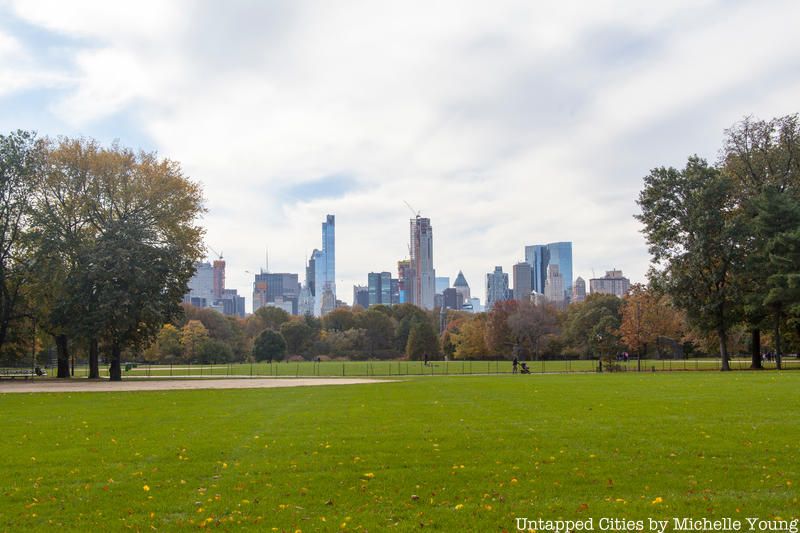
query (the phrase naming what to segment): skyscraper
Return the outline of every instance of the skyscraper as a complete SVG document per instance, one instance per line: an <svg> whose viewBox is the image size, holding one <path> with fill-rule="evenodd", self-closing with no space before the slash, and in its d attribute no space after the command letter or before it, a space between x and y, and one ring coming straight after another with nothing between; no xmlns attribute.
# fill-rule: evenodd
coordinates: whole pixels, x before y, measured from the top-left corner
<svg viewBox="0 0 800 533"><path fill-rule="evenodd" d="M459 271L458 275L453 285L453 286L462 296L464 302L469 302L471 298L470 288L464 276L462 271Z"/></svg>
<svg viewBox="0 0 800 533"><path fill-rule="evenodd" d="M254 313L258 308L277 302L285 303L291 314L298 314L300 291L300 286L297 274L287 273L276 273L262 272L255 275L254 283L253 302L253 309Z"/></svg>
<svg viewBox="0 0 800 533"><path fill-rule="evenodd" d="M335 215L327 215L326 222L322 222L322 251L316 250L312 256L315 271L314 294L315 303L314 312L315 316L322 316L335 308L336 295L335 276Z"/></svg>
<svg viewBox="0 0 800 533"><path fill-rule="evenodd" d="M562 308L566 306L567 301L564 297L564 279L557 264L549 264L547 268L547 277L544 295L546 300L559 308Z"/></svg>
<svg viewBox="0 0 800 533"><path fill-rule="evenodd" d="M205 262L195 264L196 271L188 283L189 292L184 295L183 302L197 307L214 309L226 315L233 315L244 316L244 297L240 297L235 289L225 289L225 260L213 260L213 264Z"/></svg>
<svg viewBox="0 0 800 533"><path fill-rule="evenodd" d="M370 306L383 304L384 305L392 305L394 303L392 296L392 282L391 273L387 272L379 273L368 273L368 292L369 296L368 305Z"/></svg>
<svg viewBox="0 0 800 533"><path fill-rule="evenodd" d="M213 260L213 287L214 299L222 299L225 288L225 270L226 264L221 255L218 260Z"/></svg>
<svg viewBox="0 0 800 533"><path fill-rule="evenodd" d="M354 285L353 290L353 306L359 305L365 309L369 307L369 290L368 286L364 286Z"/></svg>
<svg viewBox="0 0 800 533"><path fill-rule="evenodd" d="M586 284L582 277L579 276L574 283L572 296L571 303L579 303L585 301L586 295Z"/></svg>
<svg viewBox="0 0 800 533"><path fill-rule="evenodd" d="M531 285L532 279L532 269L530 264L526 262L521 262L513 265L513 291L514 299L520 301L525 301L529 300L532 289Z"/></svg>
<svg viewBox="0 0 800 533"><path fill-rule="evenodd" d="M414 270L414 298L411 302L420 307L427 309L434 309L435 275L433 265L433 253L432 230L430 219L417 216L416 218L410 220L411 265Z"/></svg>
<svg viewBox="0 0 800 533"><path fill-rule="evenodd" d="M504 273L501 266L496 266L494 272L486 274L487 281L486 284L486 307L487 311L491 309L496 302L508 299L509 294L508 287L509 289L508 274Z"/></svg>
<svg viewBox="0 0 800 533"><path fill-rule="evenodd" d="M415 270L412 268L410 260L400 260L398 263L398 303L411 303L415 302L414 289Z"/></svg>
<svg viewBox="0 0 800 533"><path fill-rule="evenodd" d="M564 282L563 293L564 300L568 302L572 293L572 242L557 242L544 245L525 246L525 261L532 266L532 290L539 293L544 293L548 274L548 266L552 264L557 265Z"/></svg>

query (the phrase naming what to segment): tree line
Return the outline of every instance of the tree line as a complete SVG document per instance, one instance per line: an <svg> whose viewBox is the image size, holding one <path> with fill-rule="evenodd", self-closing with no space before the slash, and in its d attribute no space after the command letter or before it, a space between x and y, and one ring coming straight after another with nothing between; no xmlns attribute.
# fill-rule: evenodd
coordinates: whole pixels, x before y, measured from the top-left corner
<svg viewBox="0 0 800 533"><path fill-rule="evenodd" d="M500 301L487 313L425 311L410 304L336 309L321 319L309 316L293 317L278 308L266 307L243 319L180 304L196 262L204 255L199 217L204 211L200 187L183 175L177 162L115 146L105 148L88 139L41 139L26 131L0 137L0 358L7 361L41 349L46 342L56 346L59 376L68 377L69 351L88 354L91 377L99 377L98 358L102 351L110 363L112 379L119 379L121 357L158 362L220 362L258 360L278 361L288 357L368 359L387 358L426 358L479 359L489 357L540 359L553 357L614 358L622 353L638 356L720 353L722 369L729 369L730 354L749 350L753 368L761 368L762 351L774 351L779 368L783 352L799 350L800 334L800 127L797 114L765 121L746 117L727 131L716 163L692 155L683 168L657 167L645 177L637 214L652 258L647 285L635 285L625 298L595 294L563 311L526 301Z"/></svg>
<svg viewBox="0 0 800 533"><path fill-rule="evenodd" d="M800 330L800 125L798 114L768 120L746 118L726 131L718 159L713 165L698 156L691 156L683 168L661 167L652 169L637 200L642 212L637 218L642 224L652 258L652 266L648 275L651 285L670 296L675 306L683 310L692 326L705 334L716 336L723 371L729 369L731 337L742 327L749 332L752 368L761 368L762 332L771 332L772 347L779 369L786 340L793 341Z"/></svg>
<svg viewBox="0 0 800 533"><path fill-rule="evenodd" d="M165 324L181 314L180 302L194 270L194 263L203 256L203 230L197 222L204 209L200 186L184 176L177 162L158 158L155 153L137 152L115 144L104 148L92 139L38 138L34 133L19 131L0 137L0 357L7 361L24 357L48 341L56 346L59 377L69 377L70 350L88 353L91 377L99 377L99 352L107 353L112 381L121 379L120 362L124 351L145 349Z"/></svg>

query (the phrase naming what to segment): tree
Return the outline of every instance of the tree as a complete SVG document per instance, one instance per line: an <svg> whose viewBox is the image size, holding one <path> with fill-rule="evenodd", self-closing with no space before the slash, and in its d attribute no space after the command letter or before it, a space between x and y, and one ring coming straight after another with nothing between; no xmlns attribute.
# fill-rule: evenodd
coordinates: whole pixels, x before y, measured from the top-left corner
<svg viewBox="0 0 800 533"><path fill-rule="evenodd" d="M313 330L301 318L283 323L280 328L280 332L286 342L287 347L289 354L301 354L306 349L313 339Z"/></svg>
<svg viewBox="0 0 800 533"><path fill-rule="evenodd" d="M548 336L556 334L558 329L557 313L553 307L546 305L536 305L529 301L519 301L516 310L509 315L507 321L509 331L515 345L527 353L537 358L541 356L541 350L543 342Z"/></svg>
<svg viewBox="0 0 800 533"><path fill-rule="evenodd" d="M478 359L485 356L488 352L485 339L486 321L486 313L480 313L464 320L459 325L457 331L451 333L452 342L456 346L452 356L456 359Z"/></svg>
<svg viewBox="0 0 800 533"><path fill-rule="evenodd" d="M204 253L202 242L203 230L197 223L197 218L204 211L200 187L186 178L176 162L158 159L155 154L137 153L115 146L101 151L97 169L88 191L90 198L88 217L98 236L86 262L87 281L83 295L91 294L96 303L87 315L111 347L110 379L116 381L122 379L119 365L122 348L135 348L148 344L165 322L171 321L181 313L180 301L187 290L187 284L194 272L194 264Z"/></svg>
<svg viewBox="0 0 800 533"><path fill-rule="evenodd" d="M796 321L800 316L800 204L783 195L774 192L765 194L759 208L756 225L762 229L761 233L768 233L762 228L769 228L769 238L764 246L768 261L764 269L771 273L766 281L766 294L762 296L762 303L772 313L774 320L774 339L777 366L781 369L782 340L781 327L787 318L792 318Z"/></svg>
<svg viewBox="0 0 800 533"><path fill-rule="evenodd" d="M326 314L322 319L322 323L325 330L332 331L345 331L351 329L355 326L355 317L352 310L344 308L337 308Z"/></svg>
<svg viewBox="0 0 800 533"><path fill-rule="evenodd" d="M196 361L203 348L204 345L209 339L208 331L202 323L198 320L189 320L182 329L181 334L181 342L184 359L190 362Z"/></svg>
<svg viewBox="0 0 800 533"><path fill-rule="evenodd" d="M383 306L373 306L369 309L390 309L391 313L397 324L395 330L394 347L399 352L405 352L408 343L408 339L413 323L429 320L428 314L422 309L412 304L407 303L403 303L390 308Z"/></svg>
<svg viewBox="0 0 800 533"><path fill-rule="evenodd" d="M32 133L20 131L6 135L0 135L0 349L5 342L11 326L30 313L24 306L24 296L26 288L31 281L30 274L32 263L30 244L28 236L31 216L31 196L36 186L42 163L43 146Z"/></svg>
<svg viewBox="0 0 800 533"><path fill-rule="evenodd" d="M417 360L421 359L425 356L432 357L438 356L439 352L439 343L436 333L428 320L422 321L415 321L411 328L406 347L405 353L408 358L413 360Z"/></svg>
<svg viewBox="0 0 800 533"><path fill-rule="evenodd" d="M648 346L655 346L659 337L665 337L678 340L684 337L685 326L682 313L672 306L668 297L655 291L651 288L640 284L634 284L623 301L621 312L621 323L619 328L621 339L629 349L641 356L646 356Z"/></svg>
<svg viewBox="0 0 800 533"><path fill-rule="evenodd" d="M390 348L394 332L394 325L391 318L384 312L370 308L366 311L357 315L356 327L365 331L366 347L370 356L374 355L376 350Z"/></svg>
<svg viewBox="0 0 800 533"><path fill-rule="evenodd" d="M180 331L173 325L168 323L163 326L159 332L155 341L145 353L145 359L153 362L174 360L180 358L183 352L183 348L181 341L182 331Z"/></svg>
<svg viewBox="0 0 800 533"><path fill-rule="evenodd" d="M733 180L698 157L691 157L682 171L672 168L655 168L645 179L645 185L637 201L643 212L636 217L643 225L653 264L649 274L651 281L671 296L675 305L685 310L690 321L704 331L715 331L719 340L722 370L730 370L727 336L729 330L740 319L741 305L734 274L740 266L737 262L741 257L742 220L736 211Z"/></svg>
<svg viewBox="0 0 800 533"><path fill-rule="evenodd" d="M212 338L210 338L202 344L198 355L201 363L223 363L231 361L233 356L232 350L228 344L220 340Z"/></svg>
<svg viewBox="0 0 800 533"><path fill-rule="evenodd" d="M253 348L253 356L256 361L268 361L271 363L273 360L278 361L282 360L286 354L287 346L285 341L281 334L270 329L266 329L260 334L256 338Z"/></svg>
<svg viewBox="0 0 800 533"><path fill-rule="evenodd" d="M487 347L490 353L499 355L510 356L512 352L515 342L509 323L509 317L517 311L519 303L516 299L495 302L487 316L486 337L486 341Z"/></svg>
<svg viewBox="0 0 800 533"><path fill-rule="evenodd" d="M613 295L603 294L591 294L582 302L570 305L565 316L563 327L564 340L579 354L583 357L608 356L618 351L619 343L620 310L622 303L621 299Z"/></svg>
<svg viewBox="0 0 800 533"><path fill-rule="evenodd" d="M283 323L289 321L290 317L289 313L279 307L271 306L267 306L257 309L254 314L261 322L261 327L271 329L277 331Z"/></svg>
<svg viewBox="0 0 800 533"><path fill-rule="evenodd" d="M748 117L726 130L720 165L722 172L731 177L736 185L735 193L744 222L742 229L744 233L742 253L744 259L741 275L746 279L742 296L744 317L751 328L752 368L761 369L760 330L771 313L776 327L781 321L779 306L765 305L764 296L770 289L768 280L775 272L775 265L769 261L767 245L780 231L781 220L773 218L774 225L762 223L764 214L774 211L773 204L782 198L795 203L800 202L800 121L795 114L766 121Z"/></svg>

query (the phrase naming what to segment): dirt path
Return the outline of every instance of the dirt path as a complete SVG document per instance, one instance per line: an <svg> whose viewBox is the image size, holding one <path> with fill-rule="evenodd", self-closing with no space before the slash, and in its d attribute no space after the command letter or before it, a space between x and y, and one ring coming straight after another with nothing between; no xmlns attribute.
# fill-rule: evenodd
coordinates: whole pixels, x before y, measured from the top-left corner
<svg viewBox="0 0 800 533"><path fill-rule="evenodd" d="M79 378L70 380L7 380L0 381L0 393L67 392L147 391L170 390L213 389L274 388L311 386L361 384L390 382L386 380L346 378L291 378L287 379L273 378L229 379L215 379L159 380L155 381L133 380L112 383L106 380L94 381Z"/></svg>

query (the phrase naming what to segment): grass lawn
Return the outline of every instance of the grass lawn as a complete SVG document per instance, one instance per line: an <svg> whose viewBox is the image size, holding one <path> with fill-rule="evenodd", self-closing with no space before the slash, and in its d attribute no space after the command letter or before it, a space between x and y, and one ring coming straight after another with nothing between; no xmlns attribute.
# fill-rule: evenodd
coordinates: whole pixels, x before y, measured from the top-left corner
<svg viewBox="0 0 800 533"><path fill-rule="evenodd" d="M685 373L519 376L427 377L387 384L284 389L52 394L0 394L3 435L0 445L0 531L55 528L80 531L175 529L200 527L265 531L369 531L427 529L446 531L515 531L515 517L551 519L713 517L799 517L800 427L798 420L800 372L726 373Z"/></svg>
<svg viewBox="0 0 800 533"><path fill-rule="evenodd" d="M346 376L351 377L382 376L447 375L512 373L512 361L432 361L427 366L421 361L396 361L328 361L319 363L311 362L249 363L211 364L140 365L122 373L124 377L203 376L288 376L292 377L313 376ZM712 358L703 359L657 360L642 360L641 371L707 370L716 371L720 369L720 360ZM548 360L527 362L532 373L592 372L597 370L598 361L594 360ZM750 358L735 358L730 362L733 369L747 369L750 365ZM785 357L784 368L800 369L800 361L795 357ZM629 371L636 371L638 363L634 358L626 362L617 362L620 367ZM88 365L79 365L74 373L76 377L88 376ZM108 377L108 367L101 365L101 376ZM776 363L764 361L765 368L774 368Z"/></svg>

